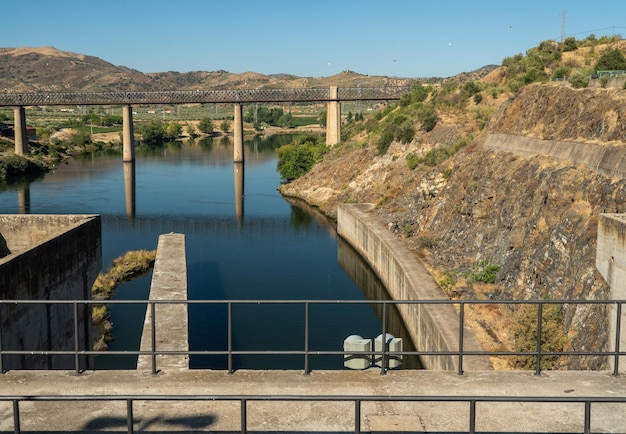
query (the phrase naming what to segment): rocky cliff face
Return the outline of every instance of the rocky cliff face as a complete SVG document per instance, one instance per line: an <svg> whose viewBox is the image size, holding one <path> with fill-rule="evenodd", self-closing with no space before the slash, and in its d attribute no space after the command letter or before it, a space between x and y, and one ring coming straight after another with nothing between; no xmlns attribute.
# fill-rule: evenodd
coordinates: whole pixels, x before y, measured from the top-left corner
<svg viewBox="0 0 626 434"><path fill-rule="evenodd" d="M469 115L459 113L444 117L432 133L422 133L409 145L393 144L385 156L375 156L372 146L350 148L345 144L330 152L325 160L304 177L282 188L284 194L303 198L333 217L337 203L344 201L373 202L380 218L417 253L450 297L469 299L602 299L610 297L608 287L595 268L595 257L598 214L605 212L626 212L626 180L607 178L586 167L540 155L525 159L505 152L495 153L481 146L485 136L492 132L521 135L544 139L585 142L591 145L622 143L625 133L624 92L601 89L578 91L562 86L538 85L525 87L516 96L502 104L483 132ZM605 309L581 305L565 307L558 325L566 339L565 349L599 350L607 344L607 322ZM477 334L487 349L514 348L516 344L515 324L521 321L519 312L486 305L469 315ZM404 157L410 153L422 154L436 145L451 143L473 132L477 139L450 159L433 168L419 166L412 171L408 167ZM479 264L498 266L494 283L472 282L471 276ZM559 366L571 368L604 366L603 359L579 358L559 361ZM504 361L498 366L509 367L511 363Z"/></svg>

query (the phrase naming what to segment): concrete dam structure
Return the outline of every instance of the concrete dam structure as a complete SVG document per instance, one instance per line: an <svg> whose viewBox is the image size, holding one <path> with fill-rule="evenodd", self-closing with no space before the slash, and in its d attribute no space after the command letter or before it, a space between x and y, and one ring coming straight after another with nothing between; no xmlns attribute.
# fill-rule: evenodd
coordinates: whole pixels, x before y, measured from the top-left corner
<svg viewBox="0 0 626 434"><path fill-rule="evenodd" d="M91 288L101 268L101 223L99 215L0 215L0 296L2 300L91 300ZM2 303L0 307L0 324L2 349L6 351L26 351L33 350L62 351L87 350L91 349L91 305L77 304L76 317L71 304L16 304ZM73 355L32 356L25 354L2 355L2 369L72 369L75 363ZM79 363L84 370L90 367L89 357L82 356ZM77 324L78 337L74 330Z"/></svg>

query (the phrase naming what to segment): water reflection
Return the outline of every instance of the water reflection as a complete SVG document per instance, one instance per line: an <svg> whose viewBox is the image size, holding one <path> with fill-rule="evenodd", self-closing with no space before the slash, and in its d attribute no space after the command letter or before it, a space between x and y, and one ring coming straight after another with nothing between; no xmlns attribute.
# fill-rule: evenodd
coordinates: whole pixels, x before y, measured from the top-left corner
<svg viewBox="0 0 626 434"><path fill-rule="evenodd" d="M243 224L244 208L244 169L245 167L243 162L234 162L234 180L235 202L235 212L238 225L240 226Z"/></svg>
<svg viewBox="0 0 626 434"><path fill-rule="evenodd" d="M135 162L134 161L130 162L123 162L124 179L124 183L126 211L126 215L131 219L135 218L136 210L136 203L135 194L136 190L135 169Z"/></svg>
<svg viewBox="0 0 626 434"><path fill-rule="evenodd" d="M128 250L155 249L159 234L174 232L186 234L189 300L363 300L366 292L376 299L380 296L354 258L350 260L338 242L334 224L313 209L298 201L286 200L276 191L281 179L276 171L276 147L293 141L294 137L271 136L265 140L260 137L245 141L245 166L233 164L233 149L229 139L209 139L152 149L137 148L135 163L122 163L121 154L101 153L74 158L35 182L14 183L0 188L0 209L6 213L65 214L100 214L102 218L102 255L103 269ZM304 330L303 306L271 306L240 306L235 311L234 349L248 350L268 345L277 350L302 349ZM353 333L372 338L381 333L381 312L367 304L341 306L328 304L312 306L310 313L310 351L327 349L341 351L344 338ZM190 345L192 350L222 350L226 334L225 315L223 309L194 307L189 310ZM136 308L116 304L110 307L114 340L109 348L113 351L138 350L145 307ZM237 357L236 366L254 369L260 367L300 369L303 365L302 355L278 361L270 357L261 361L250 356ZM148 298L150 275L119 285L114 296L116 300ZM132 369L137 358L111 355L96 358L97 369ZM343 356L319 356L312 363L312 369L342 369ZM192 366L225 369L221 360L215 365L192 357ZM387 330L401 336L389 311ZM355 283L356 279L370 289L362 290Z"/></svg>
<svg viewBox="0 0 626 434"><path fill-rule="evenodd" d="M17 185L18 204L19 212L21 214L30 214L30 184L27 182L22 182Z"/></svg>

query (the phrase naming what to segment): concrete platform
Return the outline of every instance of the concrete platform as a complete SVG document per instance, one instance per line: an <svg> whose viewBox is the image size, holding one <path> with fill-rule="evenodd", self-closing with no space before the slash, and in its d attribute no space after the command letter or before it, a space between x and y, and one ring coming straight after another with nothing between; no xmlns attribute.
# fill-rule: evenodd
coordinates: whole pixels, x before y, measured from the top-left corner
<svg viewBox="0 0 626 434"><path fill-rule="evenodd" d="M232 376L223 371L195 370L166 370L154 376L148 371L88 371L80 375L65 371L10 371L0 376L0 400L12 396L54 396L69 397L79 395L134 396L161 395L223 397L264 395L268 400L247 402L247 432L354 432L355 402L297 401L271 401L281 396L305 396L316 395L349 396L496 397L599 397L624 399L626 395L626 378L613 376L606 372L549 372L537 377L533 372L506 372L496 371L469 373L460 376L452 372L416 371L392 371L382 376L378 371L314 371L309 376L297 371L237 371ZM241 403L237 401L138 401L132 404L135 432L241 432ZM121 401L24 402L19 404L22 432L127 432L127 402ZM361 432L469 432L469 404L464 402L361 402ZM584 403L569 403L477 402L476 407L476 432L584 432ZM591 432L626 433L626 403L614 404L591 404ZM0 433L14 432L12 402L0 402Z"/></svg>

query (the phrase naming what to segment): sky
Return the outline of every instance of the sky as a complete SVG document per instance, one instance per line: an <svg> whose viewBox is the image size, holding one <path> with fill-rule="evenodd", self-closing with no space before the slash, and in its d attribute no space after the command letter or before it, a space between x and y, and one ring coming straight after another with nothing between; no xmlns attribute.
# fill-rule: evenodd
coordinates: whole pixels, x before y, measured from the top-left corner
<svg viewBox="0 0 626 434"><path fill-rule="evenodd" d="M595 3L578 0L470 1L412 0L157 0L14 0L1 2L0 48L53 46L59 50L94 56L118 66L124 66L144 72L227 70L236 73L252 71L264 74L286 73L304 77L327 77L348 69L361 74L413 78L450 76L492 64L499 65L505 57L525 52L545 40L561 40L565 10L565 35L583 39L592 33L597 36L626 35L626 0L605 0Z"/></svg>

